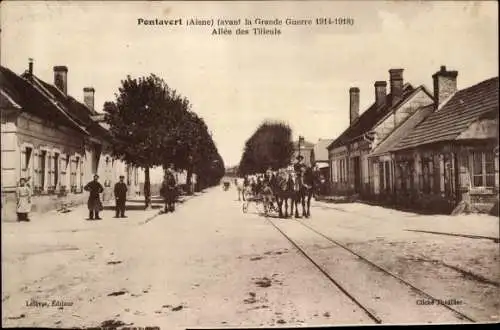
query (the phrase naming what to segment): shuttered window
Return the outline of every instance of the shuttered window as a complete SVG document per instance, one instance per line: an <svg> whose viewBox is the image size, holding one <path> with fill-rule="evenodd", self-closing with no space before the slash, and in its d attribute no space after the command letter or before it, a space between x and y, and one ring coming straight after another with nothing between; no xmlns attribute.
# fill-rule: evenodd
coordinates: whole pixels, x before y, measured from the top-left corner
<svg viewBox="0 0 500 330"><path fill-rule="evenodd" d="M495 187L495 157L493 152L472 152L472 170L473 178L472 182L474 187Z"/></svg>

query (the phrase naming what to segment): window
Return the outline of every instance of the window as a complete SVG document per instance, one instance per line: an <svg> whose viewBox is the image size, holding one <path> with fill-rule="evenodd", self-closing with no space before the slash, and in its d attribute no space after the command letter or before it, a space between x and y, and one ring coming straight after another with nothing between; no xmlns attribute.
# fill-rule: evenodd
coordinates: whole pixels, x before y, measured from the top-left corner
<svg viewBox="0 0 500 330"><path fill-rule="evenodd" d="M397 179L398 187L403 191L409 191L413 189L414 179L413 177L414 173L414 161L410 160L405 160L401 161L397 164L399 171Z"/></svg>
<svg viewBox="0 0 500 330"><path fill-rule="evenodd" d="M44 190L46 177L45 178L46 170L46 161L47 151L43 150L38 152L37 163L35 169L35 176L34 180L35 190L38 191L42 191Z"/></svg>
<svg viewBox="0 0 500 330"><path fill-rule="evenodd" d="M54 153L53 170L53 178L54 176L53 183L53 187L56 188L59 182L59 168L60 168L59 164L59 160L60 154L58 153Z"/></svg>
<svg viewBox="0 0 500 330"><path fill-rule="evenodd" d="M495 187L495 168L494 164L495 158L493 152L472 152L472 170L473 178L472 182L474 187Z"/></svg>
<svg viewBox="0 0 500 330"><path fill-rule="evenodd" d="M61 188L63 186L65 187L67 183L66 178L66 172L68 169L68 156L66 155L61 155L59 158L59 163L60 177L59 179Z"/></svg>
<svg viewBox="0 0 500 330"><path fill-rule="evenodd" d="M454 160L453 162L454 155L452 154L445 154L443 158L444 166L444 186L445 194L448 196L452 196L455 191L455 171Z"/></svg>
<svg viewBox="0 0 500 330"><path fill-rule="evenodd" d="M386 188L384 184L385 183L384 178L384 162L380 162L377 164L379 164L378 168L379 174L379 188L382 193Z"/></svg>
<svg viewBox="0 0 500 330"><path fill-rule="evenodd" d="M79 158L78 171L77 170L78 176L78 185L80 190L83 189L84 179L84 163L82 158Z"/></svg>
<svg viewBox="0 0 500 330"><path fill-rule="evenodd" d="M339 162L340 176L339 175L340 182L345 182L346 180L346 174L345 163L345 159L341 159Z"/></svg>
<svg viewBox="0 0 500 330"><path fill-rule="evenodd" d="M76 187L77 184L76 179L77 164L79 163L79 157L73 157L75 158L71 159L70 170L70 186L72 187Z"/></svg>
<svg viewBox="0 0 500 330"><path fill-rule="evenodd" d="M47 186L48 190L51 190L53 183L54 174L53 169L53 157L49 154L47 158Z"/></svg>
<svg viewBox="0 0 500 330"><path fill-rule="evenodd" d="M441 166L440 168L441 161L440 157L438 154L434 154L432 158L433 158L433 171L432 169L433 177L433 181L432 185L434 193L439 194L441 191L441 176L440 178Z"/></svg>
<svg viewBox="0 0 500 330"><path fill-rule="evenodd" d="M335 182L335 161L330 161L330 174L331 182Z"/></svg>
<svg viewBox="0 0 500 330"><path fill-rule="evenodd" d="M32 165L31 162L32 148L30 147L25 147L25 148L22 154L21 163L21 177L23 177L27 179L31 176L31 169ZM28 180L28 182L32 181Z"/></svg>
<svg viewBox="0 0 500 330"><path fill-rule="evenodd" d="M391 162L388 161L384 162L385 169L385 173L384 180L385 181L384 186L385 190L389 192L390 190L390 163Z"/></svg>
<svg viewBox="0 0 500 330"><path fill-rule="evenodd" d="M421 168L422 166L421 173L422 187L423 193L424 193L428 194L432 192L433 186L433 181L432 179L433 175L433 171L434 165L432 156L430 157L423 157L421 161Z"/></svg>

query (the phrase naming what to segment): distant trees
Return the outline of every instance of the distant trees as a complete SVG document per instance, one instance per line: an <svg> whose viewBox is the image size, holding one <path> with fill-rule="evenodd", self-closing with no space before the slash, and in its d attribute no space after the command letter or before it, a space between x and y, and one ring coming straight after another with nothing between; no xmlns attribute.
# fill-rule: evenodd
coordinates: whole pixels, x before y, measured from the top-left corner
<svg viewBox="0 0 500 330"><path fill-rule="evenodd" d="M257 129L251 137L246 142L244 151L240 162L239 169L240 174L247 174L265 171L268 167L275 169L287 166L289 165L293 154L292 131L288 125L280 122L263 122Z"/></svg>
<svg viewBox="0 0 500 330"><path fill-rule="evenodd" d="M223 176L224 167L220 175L220 169L214 167L214 159L219 160L223 166L222 160L203 120L191 111L191 106L188 100L169 87L162 79L153 74L146 77L134 78L128 77L122 81L114 102L106 102L104 106L105 120L110 126L110 131L116 141L113 146L113 154L131 164L145 169L145 180L144 191L146 207L150 206L150 182L149 169L154 166L167 165L172 162L177 168L188 170L188 183L190 182L192 173L196 173L203 180L214 184ZM213 176L208 178L204 176Z"/></svg>

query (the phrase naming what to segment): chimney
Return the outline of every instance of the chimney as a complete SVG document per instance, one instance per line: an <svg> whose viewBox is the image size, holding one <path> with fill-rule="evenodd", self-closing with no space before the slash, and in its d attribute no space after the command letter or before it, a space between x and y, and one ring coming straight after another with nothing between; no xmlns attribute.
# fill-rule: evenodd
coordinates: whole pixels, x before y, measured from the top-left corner
<svg viewBox="0 0 500 330"><path fill-rule="evenodd" d="M447 99L456 92L457 88L457 79L458 71L447 71L446 66L441 66L440 71L437 72L432 76L433 80L434 90L434 98L436 109Z"/></svg>
<svg viewBox="0 0 500 330"><path fill-rule="evenodd" d="M29 58L29 65L28 72L31 77L33 74L33 59L31 58Z"/></svg>
<svg viewBox="0 0 500 330"><path fill-rule="evenodd" d="M87 107L92 110L94 110L94 99L95 89L92 87L84 87L83 90L84 98L84 102Z"/></svg>
<svg viewBox="0 0 500 330"><path fill-rule="evenodd" d="M375 100L377 107L379 107L385 103L387 91L387 82L385 81L376 81L374 85L375 89Z"/></svg>
<svg viewBox="0 0 500 330"><path fill-rule="evenodd" d="M61 91L65 94L67 94L67 76L68 68L65 66L54 66L53 71L54 69L54 85Z"/></svg>
<svg viewBox="0 0 500 330"><path fill-rule="evenodd" d="M356 120L359 116L359 88L355 87L351 87L349 90L350 98L350 125L352 125Z"/></svg>
<svg viewBox="0 0 500 330"><path fill-rule="evenodd" d="M390 75L390 79L391 97L392 98L391 103L393 106L401 100L403 92L403 69L390 69L389 71Z"/></svg>

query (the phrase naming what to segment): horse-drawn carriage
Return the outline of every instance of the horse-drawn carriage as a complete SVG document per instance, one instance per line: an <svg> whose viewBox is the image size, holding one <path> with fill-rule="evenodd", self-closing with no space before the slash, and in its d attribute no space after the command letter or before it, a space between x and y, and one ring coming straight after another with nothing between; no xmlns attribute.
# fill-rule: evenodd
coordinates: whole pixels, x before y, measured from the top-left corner
<svg viewBox="0 0 500 330"><path fill-rule="evenodd" d="M256 209L259 214L263 214L267 217L273 212L279 212L275 205L275 200L274 196L261 192L250 189L245 189L244 194L245 198L242 205L242 209L243 213L247 213L250 205L254 205Z"/></svg>
<svg viewBox="0 0 500 330"><path fill-rule="evenodd" d="M308 218L310 215L310 204L314 189L314 178L312 173L309 169L305 169L297 173L292 170L281 170L275 175L270 176L261 184L255 182L245 190L245 200L242 207L244 213L248 211L249 205L253 204L257 207L258 212L267 216L273 211L280 217L285 217L292 216L299 217L298 205L302 205L302 216ZM289 209L290 204L290 213L288 213Z"/></svg>

